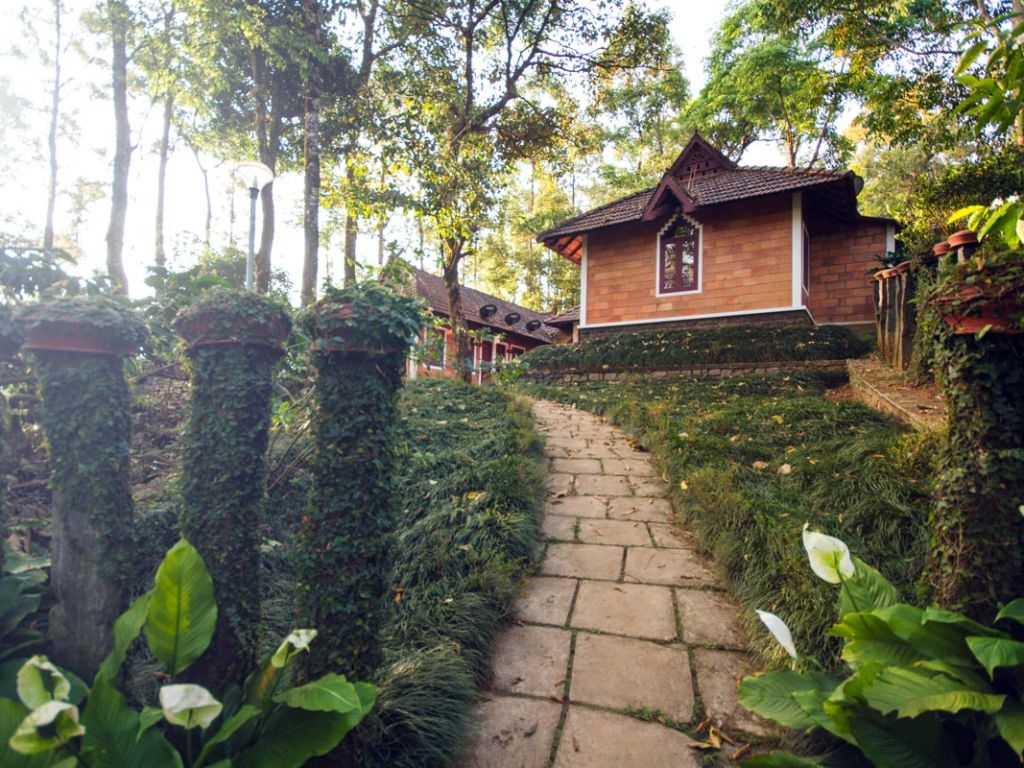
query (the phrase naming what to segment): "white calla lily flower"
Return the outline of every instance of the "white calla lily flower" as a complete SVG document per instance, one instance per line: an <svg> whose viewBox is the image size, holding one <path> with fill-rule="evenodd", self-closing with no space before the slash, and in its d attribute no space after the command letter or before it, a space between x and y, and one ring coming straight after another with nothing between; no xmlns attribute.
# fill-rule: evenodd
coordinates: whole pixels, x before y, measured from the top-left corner
<svg viewBox="0 0 1024 768"><path fill-rule="evenodd" d="M852 578L855 574L855 567L849 549L845 543L837 538L809 530L809 526L805 523L803 530L803 545L808 555L810 566L813 572L820 578L829 583L838 584L844 579Z"/></svg>
<svg viewBox="0 0 1024 768"><path fill-rule="evenodd" d="M220 714L223 707L206 688L192 684L176 684L162 687L159 692L159 699L164 717L169 723L189 729L197 726L206 730Z"/></svg>
<svg viewBox="0 0 1024 768"><path fill-rule="evenodd" d="M36 655L27 660L19 670L16 678L17 692L22 702L32 710L51 700L65 701L70 697L71 685L66 676L44 655Z"/></svg>
<svg viewBox="0 0 1024 768"><path fill-rule="evenodd" d="M793 638L790 629L782 619L773 613L761 610L756 610L757 615L773 637L786 651L795 661L798 657L797 652Z"/></svg>
<svg viewBox="0 0 1024 768"><path fill-rule="evenodd" d="M292 656L301 651L308 651L310 644L318 634L316 629L296 629L291 632L282 642L271 658L271 665L276 668L282 668Z"/></svg>
<svg viewBox="0 0 1024 768"><path fill-rule="evenodd" d="M79 710L69 702L50 700L34 709L24 718L8 741L8 745L15 751L24 754L41 754L68 742L72 739L81 736L85 733L85 728L79 723Z"/></svg>

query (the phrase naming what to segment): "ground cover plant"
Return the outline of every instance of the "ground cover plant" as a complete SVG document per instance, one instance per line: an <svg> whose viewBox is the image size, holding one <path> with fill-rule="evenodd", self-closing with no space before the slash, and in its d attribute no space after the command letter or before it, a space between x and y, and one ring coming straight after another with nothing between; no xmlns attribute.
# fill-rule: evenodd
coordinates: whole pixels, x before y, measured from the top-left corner
<svg viewBox="0 0 1024 768"><path fill-rule="evenodd" d="M474 387L446 379L410 381L400 398L399 469L395 492L399 532L395 555L393 612L384 633L385 670L378 681L382 693L376 710L369 718L358 753L373 765L432 766L449 764L462 747L467 719L478 684L486 678L492 639L509 616L520 579L536 556L542 479L534 454L539 444L526 403L493 387Z"/></svg>
<svg viewBox="0 0 1024 768"><path fill-rule="evenodd" d="M883 571L904 594L915 595L926 552L925 520L931 469L928 442L858 403L825 399L824 394L833 376L807 375L704 380L604 382L529 387L529 393L591 410L624 427L659 458L676 507L695 532L700 546L713 556L730 581L734 594L750 609L769 609L785 616L803 652L830 667L837 663L838 643L826 633L837 617L829 590L805 569L798 534L805 523L843 538ZM762 629L750 624L757 649L776 658L779 652Z"/></svg>
<svg viewBox="0 0 1024 768"><path fill-rule="evenodd" d="M524 355L521 362L530 369L541 371L612 371L669 368L693 365L843 359L862 356L870 346L845 326L756 325L614 334L586 339L575 344L541 346Z"/></svg>

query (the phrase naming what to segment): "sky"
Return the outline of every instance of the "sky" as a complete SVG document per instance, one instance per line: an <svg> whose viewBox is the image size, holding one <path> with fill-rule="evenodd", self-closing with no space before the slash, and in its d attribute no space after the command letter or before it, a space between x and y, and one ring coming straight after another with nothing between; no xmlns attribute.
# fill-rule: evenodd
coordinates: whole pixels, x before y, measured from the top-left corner
<svg viewBox="0 0 1024 768"><path fill-rule="evenodd" d="M5 0L0 6L0 81L6 80L10 91L26 99L30 108L16 110L25 126L0 137L0 146L12 147L6 175L0 161L0 232L6 215L32 224L41 239L45 209L47 172L44 149L51 71L40 59L36 48L50 45L50 0L29 0L21 3ZM108 94L96 87L109 81L105 61L89 61L73 49L94 49L97 40L82 36L78 22L70 18L65 23L66 62L64 108L77 143L68 134L59 138L60 188L56 220L57 234L70 233L74 229L71 195L78 179L103 185L104 196L84 209L77 235L83 254L77 271L86 274L103 270L113 136L113 113ZM136 148L132 156L125 258L131 294L137 297L149 292L143 282L148 264L152 262L160 111L141 102L133 103L132 128ZM179 143L169 161L165 238L174 267L188 267L201 247L205 207L201 175L192 152ZM651 6L669 7L673 12L672 32L683 54L684 70L695 94L704 82L703 66L713 29L726 10L727 0L709 0L661 3L651 0ZM231 239L244 250L248 231L248 194L233 187L230 168L239 158L202 158L210 173L214 210L213 245L222 247ZM302 184L300 175L287 172L274 181L278 216L273 258L275 266L288 272L297 293L302 261L301 201ZM784 164L781 155L770 145L754 145L742 159L746 164ZM321 270L336 274L342 238L338 237L326 248L321 248ZM399 218L390 223L385 239L413 242L412 224ZM378 245L373 237L359 237L359 260L375 264ZM19 8L25 6L40 31L36 40L19 20ZM65 0L69 17L92 4L87 0ZM0 102L0 109L11 109L9 102Z"/></svg>

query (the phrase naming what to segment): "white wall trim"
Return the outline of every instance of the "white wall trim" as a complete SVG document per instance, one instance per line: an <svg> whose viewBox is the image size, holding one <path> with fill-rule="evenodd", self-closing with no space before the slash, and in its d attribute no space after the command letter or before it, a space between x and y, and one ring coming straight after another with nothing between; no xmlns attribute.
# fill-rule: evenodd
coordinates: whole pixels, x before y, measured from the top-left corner
<svg viewBox="0 0 1024 768"><path fill-rule="evenodd" d="M807 311L805 306L785 306L779 307L718 313L713 313L642 319L590 324L580 323L581 329L606 327L627 326L693 320L710 319L784 312L791 312L800 310Z"/></svg>
<svg viewBox="0 0 1024 768"><path fill-rule="evenodd" d="M891 223L886 225L886 252L895 252L896 247L895 238L895 225Z"/></svg>
<svg viewBox="0 0 1024 768"><path fill-rule="evenodd" d="M655 242L654 275L655 283L655 294L656 298L696 295L702 293L702 286L704 273L703 254L703 230L700 222L680 211L673 215L658 232ZM661 269L661 240L664 233L668 231L680 217L697 230L698 238L696 258L696 265L698 279L696 288L687 290L662 292L660 275Z"/></svg>
<svg viewBox="0 0 1024 768"><path fill-rule="evenodd" d="M802 291L803 285L802 270L803 260L802 256L803 232L802 193L798 191L793 193L792 198L791 254L792 258L791 275L792 279L791 302L793 308L798 308L802 306Z"/></svg>
<svg viewBox="0 0 1024 768"><path fill-rule="evenodd" d="M580 306L580 327L586 326L588 293L587 294L588 272L588 257L589 235L584 233L583 238L580 273L581 277Z"/></svg>

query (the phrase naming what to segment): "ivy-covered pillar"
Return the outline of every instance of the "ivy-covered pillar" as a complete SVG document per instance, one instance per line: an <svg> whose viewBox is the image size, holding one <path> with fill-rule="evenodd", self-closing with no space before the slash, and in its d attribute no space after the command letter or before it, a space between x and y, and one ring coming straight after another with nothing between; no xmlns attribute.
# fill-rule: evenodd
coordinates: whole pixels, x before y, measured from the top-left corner
<svg viewBox="0 0 1024 768"><path fill-rule="evenodd" d="M1024 329L1019 318L1024 312L1021 296L1024 286L1017 254L1008 254L1009 258L991 257L983 263L972 261L948 269L930 292L931 303L943 319L935 356L948 410L948 439L940 459L931 524L934 539L926 576L940 605L989 622L1001 605L1024 594L1024 528L1021 509L1024 502Z"/></svg>
<svg viewBox="0 0 1024 768"><path fill-rule="evenodd" d="M4 563L4 553L3 540L6 534L6 526L8 514L6 479L8 475L8 463L11 453L9 437L10 423L8 404L5 398L0 394L0 572L2 572ZM0 305L0 364L19 364L17 353L23 342L23 335L20 328L15 324L12 310L7 305Z"/></svg>
<svg viewBox="0 0 1024 768"><path fill-rule="evenodd" d="M137 354L145 337L145 325L129 309L107 297L74 297L31 307L19 317L25 336L24 348L32 353L43 405L42 423L49 452L53 505L50 579L55 602L49 618L49 635L53 659L89 680L110 648L110 630L125 604L125 586L130 570L133 511L129 473L131 425L129 389L123 371L123 357Z"/></svg>
<svg viewBox="0 0 1024 768"><path fill-rule="evenodd" d="M249 292L222 289L212 291L178 315L173 326L186 339L192 385L191 408L184 446L182 474L182 533L199 550L212 576L218 607L217 629L209 649L189 673L214 687L239 678L255 664L260 617L259 528L263 504L273 367L292 326L287 310L274 300Z"/></svg>
<svg viewBox="0 0 1024 768"><path fill-rule="evenodd" d="M391 498L395 468L394 447L396 400L408 347L420 329L422 317L418 301L377 284L363 284L332 292L305 313L303 323L313 339L312 352L317 371L314 428L315 452L311 463L312 485L307 513L304 517L297 556L300 624L320 631L307 659L306 672L311 676L337 670L352 679L371 679L380 661L379 638L392 586L389 582L394 526Z"/></svg>

